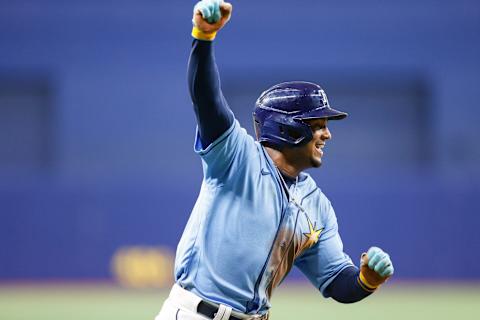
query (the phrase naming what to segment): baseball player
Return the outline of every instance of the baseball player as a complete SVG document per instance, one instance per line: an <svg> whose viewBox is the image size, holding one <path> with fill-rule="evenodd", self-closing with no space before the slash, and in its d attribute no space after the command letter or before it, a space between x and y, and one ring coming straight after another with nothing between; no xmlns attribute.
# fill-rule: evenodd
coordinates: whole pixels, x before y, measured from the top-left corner
<svg viewBox="0 0 480 320"><path fill-rule="evenodd" d="M329 121L343 119L348 115L330 107L325 91L314 83L299 81L278 84L263 92L257 101L253 115L256 134L256 140L247 134L235 118L222 93L213 48L216 33L231 19L232 5L219 0L203 0L195 5L193 19L193 44L188 67L188 84L198 125L194 149L202 160L204 177L199 196L178 245L175 263L175 283L156 320L195 319L235 320L240 319L268 319L272 293L295 264L322 294L344 304L359 301L372 293L394 273L390 256L376 246L361 255L360 269L356 267L344 252L333 206L304 169L321 166L325 145L332 137L328 127Z"/></svg>

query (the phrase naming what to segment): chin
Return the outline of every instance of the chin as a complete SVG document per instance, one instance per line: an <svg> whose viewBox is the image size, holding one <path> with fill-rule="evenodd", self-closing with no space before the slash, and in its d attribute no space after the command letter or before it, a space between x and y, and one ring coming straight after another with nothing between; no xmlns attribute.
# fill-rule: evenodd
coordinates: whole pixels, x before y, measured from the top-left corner
<svg viewBox="0 0 480 320"><path fill-rule="evenodd" d="M320 159L313 158L311 161L311 167L316 168L320 167L322 164L322 160Z"/></svg>

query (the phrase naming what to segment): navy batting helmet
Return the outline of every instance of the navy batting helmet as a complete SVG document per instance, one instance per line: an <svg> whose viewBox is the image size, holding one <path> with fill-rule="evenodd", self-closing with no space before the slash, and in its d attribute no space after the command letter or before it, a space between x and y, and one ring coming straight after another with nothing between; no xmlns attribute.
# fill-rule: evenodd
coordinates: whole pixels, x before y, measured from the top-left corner
<svg viewBox="0 0 480 320"><path fill-rule="evenodd" d="M347 113L335 110L330 107L325 91L319 85L309 82L295 81L277 84L263 92L257 100L253 114L256 135L259 142L265 142L277 148L298 146L308 142L313 138L312 131L309 125L302 120L311 119L325 118L333 120L339 120L346 117Z"/></svg>

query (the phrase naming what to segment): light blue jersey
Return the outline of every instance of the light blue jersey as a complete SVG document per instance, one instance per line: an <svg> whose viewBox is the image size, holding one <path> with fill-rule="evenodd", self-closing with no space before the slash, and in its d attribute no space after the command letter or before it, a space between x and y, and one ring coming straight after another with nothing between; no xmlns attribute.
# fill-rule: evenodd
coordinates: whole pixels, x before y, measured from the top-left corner
<svg viewBox="0 0 480 320"><path fill-rule="evenodd" d="M229 305L238 311L251 314L268 312L272 292L295 264L324 295L327 287L342 270L354 264L343 251L343 246L339 235L335 213L329 201L309 175L301 173L297 184L290 187L290 200L277 169L265 149L234 121L233 125L215 141L206 147L202 146L198 134L195 143L195 150L202 158L204 177L199 195L177 249L175 265L175 279L178 284L207 300Z"/></svg>

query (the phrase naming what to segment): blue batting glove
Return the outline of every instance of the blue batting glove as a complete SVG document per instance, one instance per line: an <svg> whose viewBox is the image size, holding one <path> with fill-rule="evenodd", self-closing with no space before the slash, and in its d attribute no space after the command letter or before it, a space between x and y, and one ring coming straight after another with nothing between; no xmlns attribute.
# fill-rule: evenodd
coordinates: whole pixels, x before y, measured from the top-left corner
<svg viewBox="0 0 480 320"><path fill-rule="evenodd" d="M202 0L195 5L192 20L193 24L192 35L195 39L209 41L213 41L218 31L223 28L230 18L232 13L232 5L222 0Z"/></svg>
<svg viewBox="0 0 480 320"><path fill-rule="evenodd" d="M196 4L194 8L194 12L199 11L200 11L201 14L204 20L205 20L209 23L215 23L219 21L221 17L220 6L220 5L222 1L220 0L202 0Z"/></svg>
<svg viewBox="0 0 480 320"><path fill-rule="evenodd" d="M377 247L372 247L367 251L368 261L368 267L373 270L381 276L386 278L394 274L394 268L390 256L381 249Z"/></svg>
<svg viewBox="0 0 480 320"><path fill-rule="evenodd" d="M381 249L377 247L371 247L367 253L363 253L361 257L360 266L360 272L359 279L361 283L365 286L367 290L374 290L392 276L394 272L393 264L388 254Z"/></svg>

